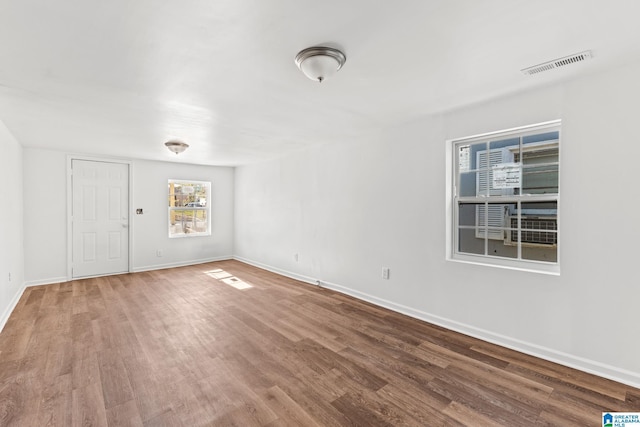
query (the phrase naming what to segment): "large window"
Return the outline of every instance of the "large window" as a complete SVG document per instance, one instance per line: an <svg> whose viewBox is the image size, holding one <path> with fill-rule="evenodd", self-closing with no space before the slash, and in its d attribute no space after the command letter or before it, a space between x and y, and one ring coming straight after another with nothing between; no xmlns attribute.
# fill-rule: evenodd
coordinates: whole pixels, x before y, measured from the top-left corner
<svg viewBox="0 0 640 427"><path fill-rule="evenodd" d="M211 234L210 205L210 192L211 186L210 182L173 180L168 180L168 199L169 237L203 236Z"/></svg>
<svg viewBox="0 0 640 427"><path fill-rule="evenodd" d="M559 154L560 136L560 121L451 141L452 159L451 211L450 228L451 242L448 255L450 259L553 273L559 273L558 254Z"/></svg>

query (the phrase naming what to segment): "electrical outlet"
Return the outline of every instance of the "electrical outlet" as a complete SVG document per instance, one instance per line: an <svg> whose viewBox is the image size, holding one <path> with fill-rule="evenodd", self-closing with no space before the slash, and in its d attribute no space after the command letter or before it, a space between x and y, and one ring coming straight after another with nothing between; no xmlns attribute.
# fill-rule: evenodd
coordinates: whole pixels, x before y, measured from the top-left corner
<svg viewBox="0 0 640 427"><path fill-rule="evenodd" d="M162 249L161 251L160 249L156 251L156 253L157 257L161 257L163 256Z"/></svg>
<svg viewBox="0 0 640 427"><path fill-rule="evenodd" d="M383 267L382 270L382 278L388 280L390 277L390 269L386 267Z"/></svg>
<svg viewBox="0 0 640 427"><path fill-rule="evenodd" d="M8 281L11 282L12 278L11 279L11 274L9 271L8 276Z"/></svg>
<svg viewBox="0 0 640 427"><path fill-rule="evenodd" d="M298 262L299 260L299 256L297 252L296 254L295 252L294 257L295 262Z"/></svg>

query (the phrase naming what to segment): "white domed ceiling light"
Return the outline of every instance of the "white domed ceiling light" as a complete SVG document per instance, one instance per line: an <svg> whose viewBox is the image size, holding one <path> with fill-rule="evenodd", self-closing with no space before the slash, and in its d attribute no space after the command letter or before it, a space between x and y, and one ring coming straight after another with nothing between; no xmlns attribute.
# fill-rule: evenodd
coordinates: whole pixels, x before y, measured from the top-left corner
<svg viewBox="0 0 640 427"><path fill-rule="evenodd" d="M295 63L306 76L310 79L321 83L327 78L336 73L344 64L346 60L346 56L341 51L329 47L318 46L305 49L299 52L295 58Z"/></svg>
<svg viewBox="0 0 640 427"><path fill-rule="evenodd" d="M185 151L189 146L189 145L181 141L174 140L170 140L172 141L165 142L165 146L172 152L176 154L176 155Z"/></svg>

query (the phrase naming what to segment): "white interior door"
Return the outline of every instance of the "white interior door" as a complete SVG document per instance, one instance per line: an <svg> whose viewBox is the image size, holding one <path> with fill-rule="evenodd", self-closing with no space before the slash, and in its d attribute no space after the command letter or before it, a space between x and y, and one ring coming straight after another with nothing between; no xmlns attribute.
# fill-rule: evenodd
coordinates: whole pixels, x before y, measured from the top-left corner
<svg viewBox="0 0 640 427"><path fill-rule="evenodd" d="M129 268L129 206L129 164L81 160L73 159L72 167L72 278L104 275L128 272Z"/></svg>

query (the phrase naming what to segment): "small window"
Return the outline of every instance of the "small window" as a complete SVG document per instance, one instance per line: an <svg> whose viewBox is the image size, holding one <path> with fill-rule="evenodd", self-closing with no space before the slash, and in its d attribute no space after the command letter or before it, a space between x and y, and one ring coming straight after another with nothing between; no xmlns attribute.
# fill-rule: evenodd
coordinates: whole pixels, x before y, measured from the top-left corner
<svg viewBox="0 0 640 427"><path fill-rule="evenodd" d="M168 180L168 214L169 222L168 226L170 238L178 237L199 236L211 235L210 204L210 192L211 186L210 182L173 180Z"/></svg>
<svg viewBox="0 0 640 427"><path fill-rule="evenodd" d="M451 239L448 251L448 259L552 273L559 273L558 254L558 225L560 121L556 121L539 125L450 141L452 163L448 166L452 173L450 195L452 216L448 221Z"/></svg>

